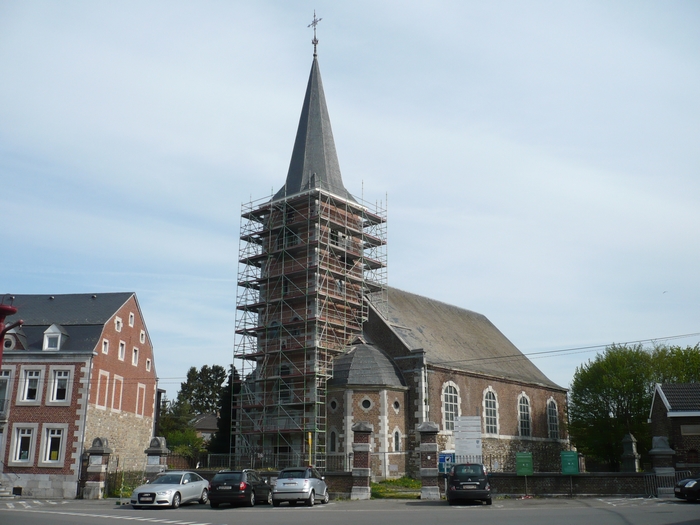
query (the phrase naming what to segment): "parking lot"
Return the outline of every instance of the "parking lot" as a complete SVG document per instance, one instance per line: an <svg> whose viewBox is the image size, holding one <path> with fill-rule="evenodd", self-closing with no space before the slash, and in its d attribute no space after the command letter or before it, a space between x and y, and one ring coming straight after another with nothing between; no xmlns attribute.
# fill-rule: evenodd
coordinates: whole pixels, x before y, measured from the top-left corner
<svg viewBox="0 0 700 525"><path fill-rule="evenodd" d="M332 501L328 504L311 507L274 507L261 505L250 508L225 508L212 509L208 506L195 504L183 506L176 510L165 509L137 510L112 500L91 501L4 500L0 500L0 522L14 525L75 524L113 525L117 522L132 522L161 523L173 525L226 525L243 522L247 525L264 525L273 524L288 525L368 523L380 522L384 525L423 525L436 522L498 525L517 523L521 525L563 524L568 525L617 525L621 523L640 525L700 524L700 505L675 500L639 498L534 498L530 499L494 499L492 506L476 504L450 506L444 501L395 500L347 501Z"/></svg>

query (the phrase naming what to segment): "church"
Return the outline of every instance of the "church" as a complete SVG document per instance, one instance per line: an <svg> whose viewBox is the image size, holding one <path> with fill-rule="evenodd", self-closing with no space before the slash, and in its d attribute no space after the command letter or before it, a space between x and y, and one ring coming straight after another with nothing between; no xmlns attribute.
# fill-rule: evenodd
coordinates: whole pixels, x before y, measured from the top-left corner
<svg viewBox="0 0 700 525"><path fill-rule="evenodd" d="M439 450L455 450L456 426L466 415L481 423L481 460L491 471L514 471L516 452L532 452L536 471L559 471L560 452L569 448L566 420L566 390L552 382L513 345L484 315L387 286L386 210L382 204L370 204L351 194L343 184L321 78L314 35L314 56L285 184L273 195L242 205L234 361L239 370L233 403L232 450L239 465L257 468L312 464L325 472L352 470L352 425L361 421L372 425L371 449L372 477L379 479L415 474L419 467L417 426L427 421L439 425Z"/></svg>

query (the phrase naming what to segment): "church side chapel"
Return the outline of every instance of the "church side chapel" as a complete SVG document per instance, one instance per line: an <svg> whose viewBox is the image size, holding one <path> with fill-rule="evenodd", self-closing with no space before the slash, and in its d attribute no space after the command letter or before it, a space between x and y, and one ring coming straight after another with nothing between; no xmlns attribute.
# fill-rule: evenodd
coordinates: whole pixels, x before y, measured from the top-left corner
<svg viewBox="0 0 700 525"><path fill-rule="evenodd" d="M430 421L439 425L439 450L455 449L455 424L461 416L476 416L481 423L483 461L491 471L515 470L515 452L532 451L537 471L559 471L560 451L569 449L566 427L566 390L550 381L483 315L387 286L386 211L381 204L369 204L352 195L343 184L318 64L316 30L318 19L314 18L313 60L286 182L274 195L242 205L235 350L234 357L240 365L239 393L234 398L233 450L238 464L258 467L312 464L325 471L346 471L352 469L352 425L361 421L372 425L372 474L375 480L417 473L419 463L417 425Z"/></svg>

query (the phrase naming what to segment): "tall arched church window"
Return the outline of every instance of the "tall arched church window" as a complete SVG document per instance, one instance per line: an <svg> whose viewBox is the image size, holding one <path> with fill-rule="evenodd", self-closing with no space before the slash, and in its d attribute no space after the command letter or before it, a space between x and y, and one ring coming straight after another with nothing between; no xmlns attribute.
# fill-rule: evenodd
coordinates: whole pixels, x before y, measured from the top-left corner
<svg viewBox="0 0 700 525"><path fill-rule="evenodd" d="M529 400L524 393L519 397L518 406L519 432L521 437L531 437L531 425L530 404Z"/></svg>
<svg viewBox="0 0 700 525"><path fill-rule="evenodd" d="M547 404L547 412L548 430L548 434L550 439L559 439L558 409L555 401L551 397Z"/></svg>
<svg viewBox="0 0 700 525"><path fill-rule="evenodd" d="M484 395L484 421L485 433L490 434L498 434L498 420L496 394L489 388Z"/></svg>
<svg viewBox="0 0 700 525"><path fill-rule="evenodd" d="M459 414L459 394L456 385L452 384L446 384L443 389L443 410L444 430L453 431L455 419Z"/></svg>

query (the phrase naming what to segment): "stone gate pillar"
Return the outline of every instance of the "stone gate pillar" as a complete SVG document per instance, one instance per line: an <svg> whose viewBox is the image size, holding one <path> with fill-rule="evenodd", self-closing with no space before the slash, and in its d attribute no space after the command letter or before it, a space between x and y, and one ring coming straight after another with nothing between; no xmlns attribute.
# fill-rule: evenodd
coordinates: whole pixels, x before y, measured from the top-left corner
<svg viewBox="0 0 700 525"><path fill-rule="evenodd" d="M640 472L640 454L637 453L636 445L637 441L631 433L627 433L622 440L623 448L623 453L621 457L622 462L621 469L622 472Z"/></svg>
<svg viewBox="0 0 700 525"><path fill-rule="evenodd" d="M144 452L147 456L147 462L145 470L145 476L148 481L152 481L156 476L167 468L167 456L170 452L166 445L166 441L164 437L152 437L149 446Z"/></svg>
<svg viewBox="0 0 700 525"><path fill-rule="evenodd" d="M438 451L437 435L439 431L439 426L433 422L423 422L416 427L420 435L420 473L422 486L421 491L421 499L428 500L437 500L441 499L438 482L438 462L439 458Z"/></svg>
<svg viewBox="0 0 700 525"><path fill-rule="evenodd" d="M352 473L353 483L351 491L351 500L365 500L370 499L371 491L370 487L371 471L371 437L373 430L373 425L366 422L359 422L351 426L354 435L352 447L353 453L353 466Z"/></svg>
<svg viewBox="0 0 700 525"><path fill-rule="evenodd" d="M88 456L87 478L83 494L83 499L102 499L104 496L104 492L110 455L114 452L108 445L108 439L103 437L98 437L93 440L92 445L86 452Z"/></svg>

